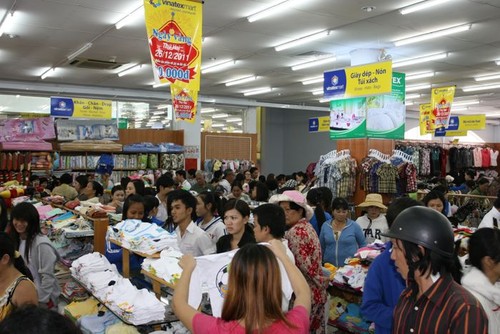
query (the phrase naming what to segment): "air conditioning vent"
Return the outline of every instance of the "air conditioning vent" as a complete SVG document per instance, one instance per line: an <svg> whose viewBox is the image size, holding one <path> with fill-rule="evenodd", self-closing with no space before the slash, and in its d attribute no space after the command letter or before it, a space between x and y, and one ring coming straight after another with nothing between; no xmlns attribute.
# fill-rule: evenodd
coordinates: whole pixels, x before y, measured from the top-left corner
<svg viewBox="0 0 500 334"><path fill-rule="evenodd" d="M95 59L77 58L69 62L69 65L76 67L82 68L103 70L113 70L117 69L123 65L125 64L123 63L118 63L114 61L108 61Z"/></svg>

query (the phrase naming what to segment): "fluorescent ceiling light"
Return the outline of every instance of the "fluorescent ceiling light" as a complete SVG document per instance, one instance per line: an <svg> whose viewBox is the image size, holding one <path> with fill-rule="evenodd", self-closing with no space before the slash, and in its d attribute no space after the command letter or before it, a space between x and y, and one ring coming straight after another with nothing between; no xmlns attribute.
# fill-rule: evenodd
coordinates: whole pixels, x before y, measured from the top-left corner
<svg viewBox="0 0 500 334"><path fill-rule="evenodd" d="M237 129L232 131L234 132L232 133L243 133L243 130Z"/></svg>
<svg viewBox="0 0 500 334"><path fill-rule="evenodd" d="M239 125L237 126L242 126L242 122L239 122L235 124Z"/></svg>
<svg viewBox="0 0 500 334"><path fill-rule="evenodd" d="M321 95L325 92L324 91L323 89L317 89L319 90L315 90L311 92L313 95Z"/></svg>
<svg viewBox="0 0 500 334"><path fill-rule="evenodd" d="M67 56L67 59L71 61L72 60L77 57L81 54L85 52L87 50L92 47L93 44L90 42L82 46L81 48Z"/></svg>
<svg viewBox="0 0 500 334"><path fill-rule="evenodd" d="M129 68L118 73L117 75L120 77L130 74L137 71L142 68L142 64L138 64L130 67Z"/></svg>
<svg viewBox="0 0 500 334"><path fill-rule="evenodd" d="M331 101L331 98L321 98L323 99L319 99L318 102L321 103L326 103Z"/></svg>
<svg viewBox="0 0 500 334"><path fill-rule="evenodd" d="M227 60L220 62L216 64L212 64L202 67L201 72L204 73L209 73L225 69L226 68L232 66L236 64L236 60L234 60L230 59L232 60Z"/></svg>
<svg viewBox="0 0 500 334"><path fill-rule="evenodd" d="M270 87L263 87L261 88L260 88L244 92L243 91L244 96L248 96L262 94L267 93L272 91L272 88Z"/></svg>
<svg viewBox="0 0 500 334"><path fill-rule="evenodd" d="M0 37L2 36L4 32L11 28L13 22L13 18L14 12L12 11L6 13L3 20L0 25Z"/></svg>
<svg viewBox="0 0 500 334"><path fill-rule="evenodd" d="M233 117L235 118L230 118L226 119L226 122L238 122L242 121L242 118L238 117Z"/></svg>
<svg viewBox="0 0 500 334"><path fill-rule="evenodd" d="M221 128L225 126L225 124L223 123L213 123L212 126L213 127L217 128L215 127L221 127Z"/></svg>
<svg viewBox="0 0 500 334"><path fill-rule="evenodd" d="M408 81L420 79L424 78L433 77L435 74L435 72L431 71L426 71L428 72L424 72L410 73L406 75L405 80Z"/></svg>
<svg viewBox="0 0 500 334"><path fill-rule="evenodd" d="M470 30L472 26L471 24L466 24L464 25L456 26L427 33L416 35L411 37L398 40L394 41L394 46L400 46L414 43L427 40L436 38L453 34L465 31Z"/></svg>
<svg viewBox="0 0 500 334"><path fill-rule="evenodd" d="M121 19L115 24L115 28L118 29L130 24L134 19L138 18L139 14L143 14L142 13L141 9L143 8L142 4L141 6L137 8L127 15Z"/></svg>
<svg viewBox="0 0 500 334"><path fill-rule="evenodd" d="M254 81L259 77L256 76L246 76L248 77L244 77L237 79L231 80L225 83L225 86L231 86L245 83L249 82Z"/></svg>
<svg viewBox="0 0 500 334"><path fill-rule="evenodd" d="M275 14L281 11L287 4L288 6L288 0L286 0L275 4L265 9L255 13L247 17L247 21L251 23L264 18Z"/></svg>
<svg viewBox="0 0 500 334"><path fill-rule="evenodd" d="M170 107L170 105L168 104L161 104L157 106L157 109L166 109Z"/></svg>
<svg viewBox="0 0 500 334"><path fill-rule="evenodd" d="M406 101L405 104L406 106L410 106L414 105L414 101Z"/></svg>
<svg viewBox="0 0 500 334"><path fill-rule="evenodd" d="M317 83L323 82L324 81L324 77L322 74L321 76L313 77L304 79L301 81L303 85L307 85Z"/></svg>
<svg viewBox="0 0 500 334"><path fill-rule="evenodd" d="M475 77L474 78L475 81L486 81L491 80L500 79L500 73L495 73L493 74L483 75Z"/></svg>
<svg viewBox="0 0 500 334"><path fill-rule="evenodd" d="M162 111L159 111L151 113L156 116L162 115L166 115L166 112Z"/></svg>
<svg viewBox="0 0 500 334"><path fill-rule="evenodd" d="M329 57L323 58L315 60L297 64L292 66L291 69L294 71L303 69L322 65L333 62L337 59L334 55Z"/></svg>
<svg viewBox="0 0 500 334"><path fill-rule="evenodd" d="M452 112L457 111L464 111L469 109L470 108L466 106L458 107L457 107L453 104L452 103L451 110Z"/></svg>
<svg viewBox="0 0 500 334"><path fill-rule="evenodd" d="M170 82L166 82L168 83L156 83L152 85L153 88L157 88L162 87L170 86Z"/></svg>
<svg viewBox="0 0 500 334"><path fill-rule="evenodd" d="M496 60L495 63L498 65L500 65L500 60Z"/></svg>
<svg viewBox="0 0 500 334"><path fill-rule="evenodd" d="M55 68L52 68L52 67L48 69L42 73L40 77L41 79L42 80L43 80L49 76L49 75L53 74L54 71L55 73Z"/></svg>
<svg viewBox="0 0 500 334"><path fill-rule="evenodd" d="M420 98L421 96L421 94L415 93L413 94L406 94L405 98L408 99L413 99Z"/></svg>
<svg viewBox="0 0 500 334"><path fill-rule="evenodd" d="M295 39L285 43L275 46L275 50L279 52L280 51L311 42L319 39L329 35L330 34L330 30L326 30L318 32L299 38Z"/></svg>
<svg viewBox="0 0 500 334"><path fill-rule="evenodd" d="M481 102L478 100L464 100L462 101L455 101L452 103L452 107L459 106L463 106L479 104Z"/></svg>
<svg viewBox="0 0 500 334"><path fill-rule="evenodd" d="M201 111L201 113L211 113L216 111L218 109L214 108L202 108Z"/></svg>
<svg viewBox="0 0 500 334"><path fill-rule="evenodd" d="M463 91L466 92L480 91L483 90L496 89L500 88L500 82L495 83L482 85L468 86L462 88Z"/></svg>
<svg viewBox="0 0 500 334"><path fill-rule="evenodd" d="M415 91L425 89L431 88L431 84L429 83L424 83L426 84L422 84L406 86L406 92Z"/></svg>
<svg viewBox="0 0 500 334"><path fill-rule="evenodd" d="M220 114L216 114L212 115L212 118L215 119L221 118L225 118L229 116L227 113L222 113Z"/></svg>
<svg viewBox="0 0 500 334"><path fill-rule="evenodd" d="M418 57L405 59L398 61L393 62L392 67L395 68L417 64L445 58L448 56L448 53L444 52L446 53L440 53L434 54Z"/></svg>
<svg viewBox="0 0 500 334"><path fill-rule="evenodd" d="M416 4L405 7L399 11L403 15L405 15L411 13L429 8L449 1L451 0L429 0L427 1L423 1L416 3Z"/></svg>

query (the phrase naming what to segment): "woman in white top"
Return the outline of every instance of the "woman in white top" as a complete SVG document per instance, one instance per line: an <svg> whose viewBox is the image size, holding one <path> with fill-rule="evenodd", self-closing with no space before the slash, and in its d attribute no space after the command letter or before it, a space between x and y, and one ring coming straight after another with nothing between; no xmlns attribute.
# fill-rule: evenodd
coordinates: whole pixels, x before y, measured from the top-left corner
<svg viewBox="0 0 500 334"><path fill-rule="evenodd" d="M196 196L197 201L196 210L196 215L199 217L196 221L197 226L199 227L207 233L215 246L220 237L227 234L227 232L222 217L218 216L221 211L221 200L216 193L208 191L204 191Z"/></svg>
<svg viewBox="0 0 500 334"><path fill-rule="evenodd" d="M462 286L472 293L480 302L488 318L490 334L499 333L500 325L500 230L491 228L483 228L478 230L470 237L469 244L469 258L472 268L462 279Z"/></svg>
<svg viewBox="0 0 500 334"><path fill-rule="evenodd" d="M367 243L372 243L376 239L380 240L384 242L389 241L380 234L386 233L388 229L388 225L387 220L384 214L382 214L382 210L386 210L387 208L383 203L381 194L367 194L365 201L357 206L366 209L367 213L356 220L362 229Z"/></svg>

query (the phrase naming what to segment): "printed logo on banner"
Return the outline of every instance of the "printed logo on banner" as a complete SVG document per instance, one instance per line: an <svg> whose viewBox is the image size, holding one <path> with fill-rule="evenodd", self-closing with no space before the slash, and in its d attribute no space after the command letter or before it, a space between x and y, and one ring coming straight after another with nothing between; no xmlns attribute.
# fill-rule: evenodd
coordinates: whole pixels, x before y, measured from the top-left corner
<svg viewBox="0 0 500 334"><path fill-rule="evenodd" d="M70 98L58 98L52 97L51 100L51 116L67 117L71 117L73 114L74 107L73 100Z"/></svg>
<svg viewBox="0 0 500 334"><path fill-rule="evenodd" d="M324 95L327 96L341 96L341 97L345 95L346 87L346 77L345 70L341 69L343 70L339 70L328 72L324 72Z"/></svg>
<svg viewBox="0 0 500 334"><path fill-rule="evenodd" d="M318 118L310 118L309 121L309 132L318 132L319 128L319 122Z"/></svg>

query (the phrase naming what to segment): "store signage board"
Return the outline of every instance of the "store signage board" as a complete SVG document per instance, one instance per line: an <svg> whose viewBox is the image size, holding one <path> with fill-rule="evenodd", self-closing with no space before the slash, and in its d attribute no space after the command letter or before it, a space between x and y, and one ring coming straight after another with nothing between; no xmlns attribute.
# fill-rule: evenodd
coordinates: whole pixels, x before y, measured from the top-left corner
<svg viewBox="0 0 500 334"><path fill-rule="evenodd" d="M433 109L431 116L433 120L432 124L434 127L434 129L441 128L446 128L448 125L451 113L452 105L456 89L456 86L451 86L447 87L443 87L433 88L431 91L431 105Z"/></svg>
<svg viewBox="0 0 500 334"><path fill-rule="evenodd" d="M419 113L420 131L420 135L425 135L430 133L434 133L434 129L432 115L432 106L429 102L425 104L420 104L419 107Z"/></svg>
<svg viewBox="0 0 500 334"><path fill-rule="evenodd" d="M435 130L434 134L436 137L451 136L466 136L468 130L477 130L484 129L486 125L486 116L483 114L476 115L467 115L451 116L449 119L448 126L445 128L439 128Z"/></svg>
<svg viewBox="0 0 500 334"><path fill-rule="evenodd" d="M51 102L50 115L56 117L83 118L111 119L112 113L112 100L100 100L64 97L51 97Z"/></svg>
<svg viewBox="0 0 500 334"><path fill-rule="evenodd" d="M330 128L330 118L329 116L325 116L323 117L319 117L309 118L309 132L313 133L320 132L328 132Z"/></svg>
<svg viewBox="0 0 500 334"><path fill-rule="evenodd" d="M154 1L144 0L145 18L149 49L152 61L154 78L156 83L170 83L173 109L176 121L186 121L194 124L196 112L198 93L200 86L202 42L202 1L179 0L173 1Z"/></svg>
<svg viewBox="0 0 500 334"><path fill-rule="evenodd" d="M406 108L404 103L405 99L405 74L401 73L393 72L392 87L392 93L374 96L335 100L330 101L330 139L371 138L398 139L404 139L405 120Z"/></svg>
<svg viewBox="0 0 500 334"><path fill-rule="evenodd" d="M392 61L381 62L356 66L325 72L324 73L324 98L335 99L343 99L357 97L386 94L391 93L392 87Z"/></svg>

